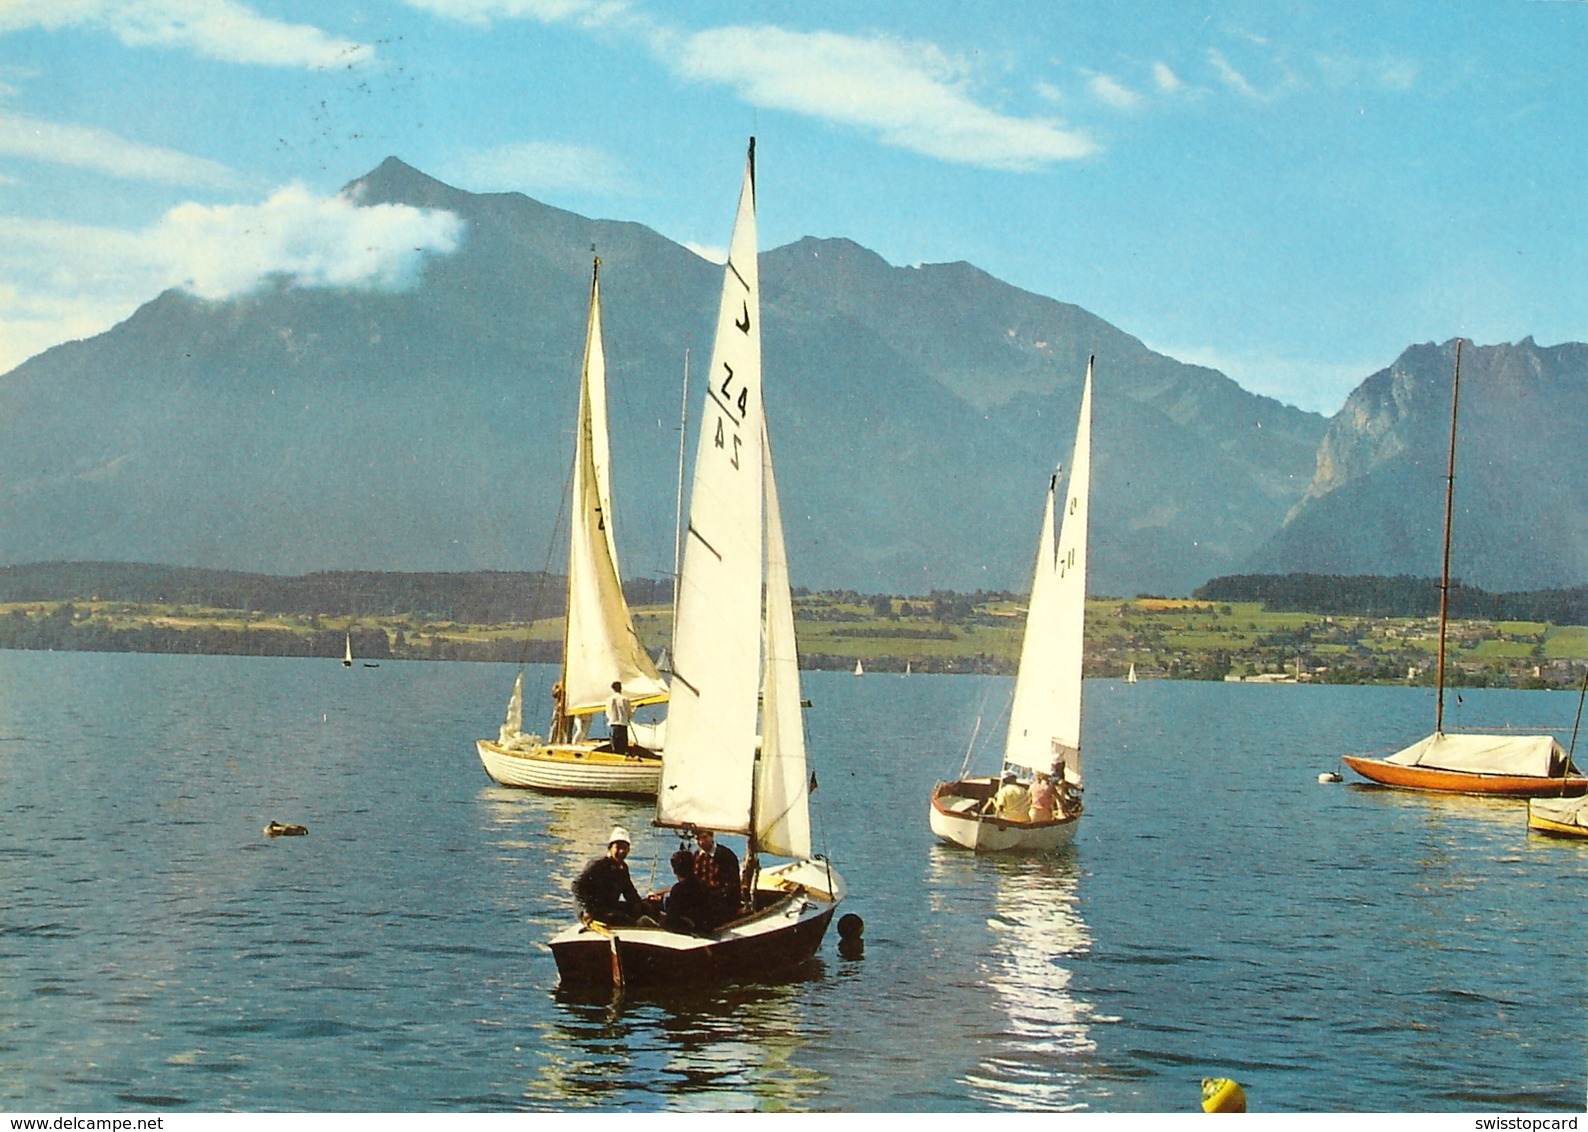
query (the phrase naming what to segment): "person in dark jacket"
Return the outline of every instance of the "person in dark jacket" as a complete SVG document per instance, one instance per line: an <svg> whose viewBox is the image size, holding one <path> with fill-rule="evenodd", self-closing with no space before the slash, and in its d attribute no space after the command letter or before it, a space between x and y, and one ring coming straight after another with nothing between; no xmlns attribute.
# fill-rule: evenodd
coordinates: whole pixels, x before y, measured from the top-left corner
<svg viewBox="0 0 1588 1132"><path fill-rule="evenodd" d="M708 931L714 926L715 918L713 914L711 895L695 875L694 855L686 848L681 848L672 855L671 862L676 879L663 901L663 925L671 931L689 933Z"/></svg>
<svg viewBox="0 0 1588 1132"><path fill-rule="evenodd" d="M610 924L634 924L644 913L644 905L631 879L626 861L630 846L629 832L621 827L616 827L611 831L606 855L591 861L572 885L573 893L579 906L581 921L587 923L594 920Z"/></svg>
<svg viewBox="0 0 1588 1132"><path fill-rule="evenodd" d="M720 923L737 916L740 908L740 887L739 862L735 853L726 846L716 844L713 830L698 830L696 836L698 849L694 856L695 876L710 894L714 921Z"/></svg>

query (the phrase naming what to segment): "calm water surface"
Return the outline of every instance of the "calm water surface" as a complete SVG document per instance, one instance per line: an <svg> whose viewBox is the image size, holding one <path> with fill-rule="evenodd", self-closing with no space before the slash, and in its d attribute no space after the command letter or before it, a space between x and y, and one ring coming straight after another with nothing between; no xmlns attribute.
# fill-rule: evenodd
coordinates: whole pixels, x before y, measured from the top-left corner
<svg viewBox="0 0 1588 1132"><path fill-rule="evenodd" d="M613 1002L563 995L543 942L571 916L568 883L618 820L641 832L631 864L643 887L673 842L648 832L648 806L503 790L483 776L471 740L494 731L513 675L507 666L387 662L377 669L289 659L0 652L0 1108L15 1110L365 1111L624 1110L964 1111L993 1110L1196 1111L1202 1076L1235 1076L1260 1111L1583 1111L1588 1074L1587 845L1528 834L1523 804L1317 783L1343 752L1379 750L1429 730L1429 690L1092 681L1086 688L1088 809L1071 850L1041 859L987 859L937 845L924 818L931 783L959 770L979 716L983 738L999 736L1010 684L994 678L807 673L808 731L819 778L816 825L867 925L864 957L840 958L830 936L817 960L785 983ZM1468 691L1450 711L1459 725L1569 727L1577 702L1570 694ZM261 827L271 819L306 823L308 837L267 841ZM542 702L551 672L530 670ZM975 755L979 771L997 764L996 749Z"/></svg>

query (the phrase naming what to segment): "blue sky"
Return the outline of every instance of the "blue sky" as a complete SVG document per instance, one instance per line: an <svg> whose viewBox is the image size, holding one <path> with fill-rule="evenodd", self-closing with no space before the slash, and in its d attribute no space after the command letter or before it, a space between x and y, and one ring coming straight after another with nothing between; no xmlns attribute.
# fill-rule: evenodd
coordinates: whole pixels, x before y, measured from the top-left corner
<svg viewBox="0 0 1588 1132"><path fill-rule="evenodd" d="M1533 336L1543 345L1588 338L1588 79L1588 5L1577 0L1364 3L1298 2L744 2L673 0L0 0L0 374L55 343L104 331L169 285L223 299L283 271L316 285L399 287L466 236L447 216L353 208L337 191L391 154L466 190L516 190L585 215L636 220L709 255L727 239L746 137L758 136L760 239L769 248L807 235L851 237L896 264L966 260L1015 285L1086 308L1171 356L1218 367L1249 389L1325 414L1410 343L1463 336L1484 344Z"/></svg>

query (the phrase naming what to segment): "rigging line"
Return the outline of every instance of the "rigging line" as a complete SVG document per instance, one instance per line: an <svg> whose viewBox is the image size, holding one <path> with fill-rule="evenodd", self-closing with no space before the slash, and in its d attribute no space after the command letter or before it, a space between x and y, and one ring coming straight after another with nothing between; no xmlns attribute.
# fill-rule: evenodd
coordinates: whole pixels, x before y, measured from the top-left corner
<svg viewBox="0 0 1588 1132"><path fill-rule="evenodd" d="M1568 765L1574 755L1577 738L1582 718L1584 698L1588 696L1588 671L1585 671L1576 717L1572 730L1572 737L1570 747L1568 751Z"/></svg>
<svg viewBox="0 0 1588 1132"><path fill-rule="evenodd" d="M1457 337L1452 391L1450 436L1446 483L1445 519L1443 542L1443 562L1440 592L1439 634L1437 659L1436 734L1443 729L1446 658L1446 645L1450 579L1451 535L1455 470L1460 373L1463 339Z"/></svg>

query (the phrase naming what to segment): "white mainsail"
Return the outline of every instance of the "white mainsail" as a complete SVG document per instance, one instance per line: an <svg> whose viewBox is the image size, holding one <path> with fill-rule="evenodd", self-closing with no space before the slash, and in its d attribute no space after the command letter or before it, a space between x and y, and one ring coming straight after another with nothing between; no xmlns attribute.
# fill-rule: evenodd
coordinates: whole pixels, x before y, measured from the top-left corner
<svg viewBox="0 0 1588 1132"><path fill-rule="evenodd" d="M1005 753L1005 763L1045 773L1063 759L1066 781L1081 786L1081 710L1088 512L1089 504L1092 362L1088 363L1058 542L1054 543L1056 475L1050 483L1045 506L1026 629L1021 653Z"/></svg>
<svg viewBox="0 0 1588 1132"><path fill-rule="evenodd" d="M598 264L593 272L580 398L573 477L567 613L563 673L565 711L570 715L589 714L603 709L613 680L621 680L626 695L635 705L667 699L667 689L638 636L623 595L612 523L605 363L601 324Z"/></svg>
<svg viewBox="0 0 1588 1132"><path fill-rule="evenodd" d="M762 687L762 752L757 768L755 799L755 837L758 848L779 856L807 859L812 851L809 818L809 785L802 718L796 635L781 512L773 472L770 443L763 430L763 467L766 515L765 623L764 628L765 668Z"/></svg>
<svg viewBox="0 0 1588 1132"><path fill-rule="evenodd" d="M667 747L658 799L657 822L666 827L694 826L723 832L750 833L752 818L753 771L757 740L757 703L761 671L763 484L760 320L752 147L747 163L727 264L692 481L688 524L677 595Z"/></svg>

